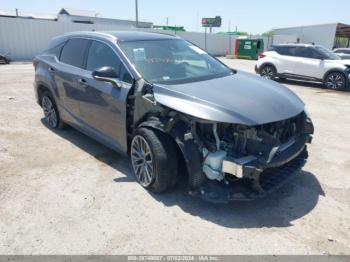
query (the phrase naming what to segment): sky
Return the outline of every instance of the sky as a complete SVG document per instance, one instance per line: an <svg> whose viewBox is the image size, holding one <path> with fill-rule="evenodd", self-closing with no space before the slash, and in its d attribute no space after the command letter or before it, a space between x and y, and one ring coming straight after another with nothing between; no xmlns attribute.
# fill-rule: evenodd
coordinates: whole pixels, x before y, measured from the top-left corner
<svg viewBox="0 0 350 262"><path fill-rule="evenodd" d="M222 27L214 31L227 31L230 27L233 32L237 26L238 31L247 32L251 34L256 34L265 32L275 28L294 26L340 22L350 24L350 0L338 0L333 2L322 0L234 0L138 0L139 6L139 19L143 21L148 21L152 22L156 25L165 25L168 17L169 25L184 26L187 31L205 31L201 26L201 17L214 17L218 15L222 17ZM0 10L11 10L18 8L19 12L46 13L54 15L63 7L67 7L77 9L97 11L101 17L135 20L135 0L18 0L0 0Z"/></svg>

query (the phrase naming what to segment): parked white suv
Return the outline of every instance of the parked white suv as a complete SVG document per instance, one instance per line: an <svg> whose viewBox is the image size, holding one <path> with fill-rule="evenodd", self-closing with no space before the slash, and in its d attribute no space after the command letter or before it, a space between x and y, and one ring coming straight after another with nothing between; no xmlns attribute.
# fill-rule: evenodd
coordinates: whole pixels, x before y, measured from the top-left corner
<svg viewBox="0 0 350 262"><path fill-rule="evenodd" d="M349 84L350 64L350 60L341 60L341 58L331 51L319 45L305 44L283 44L273 46L270 51L264 52L259 55L259 59L255 67L255 71L262 76L268 79L273 79L278 78L283 79L287 78L323 82L325 87L333 89L343 89L348 88Z"/></svg>

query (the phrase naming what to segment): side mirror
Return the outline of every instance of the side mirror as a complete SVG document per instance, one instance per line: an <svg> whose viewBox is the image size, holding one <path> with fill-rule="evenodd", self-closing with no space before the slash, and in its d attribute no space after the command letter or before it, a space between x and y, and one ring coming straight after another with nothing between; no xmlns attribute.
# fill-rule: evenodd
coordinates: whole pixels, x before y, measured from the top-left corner
<svg viewBox="0 0 350 262"><path fill-rule="evenodd" d="M113 67L105 66L95 70L92 72L92 76L95 80L100 81L108 82L113 84L114 86L119 87L120 87L119 81L118 78L119 77L117 72L116 71Z"/></svg>

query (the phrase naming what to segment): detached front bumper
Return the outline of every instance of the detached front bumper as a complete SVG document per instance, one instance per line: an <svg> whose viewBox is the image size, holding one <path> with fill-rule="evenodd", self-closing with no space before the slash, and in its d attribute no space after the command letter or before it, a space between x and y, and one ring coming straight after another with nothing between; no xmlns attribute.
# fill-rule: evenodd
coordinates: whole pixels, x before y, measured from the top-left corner
<svg viewBox="0 0 350 262"><path fill-rule="evenodd" d="M221 203L226 203L235 200L251 200L262 197L275 190L287 182L291 178L298 174L306 162L308 156L306 144L311 142L312 136L304 134L297 137L292 138L286 143L281 145L270 152L273 152L268 159L258 159L255 157L245 157L243 161L238 161L241 159L232 159L226 158L223 162L222 170L226 175L225 181L210 180L208 179L199 187L194 190L190 191L190 194L200 197L210 202ZM314 130L308 130L311 134Z"/></svg>
<svg viewBox="0 0 350 262"><path fill-rule="evenodd" d="M291 161L281 166L269 168L266 169L253 179L246 178L238 179L228 184L222 182L211 180L207 180L200 188L190 191L191 195L202 198L207 201L215 203L227 203L231 201L249 201L263 197L281 187L291 179L299 174L302 168L305 164L308 156L306 145L301 152Z"/></svg>

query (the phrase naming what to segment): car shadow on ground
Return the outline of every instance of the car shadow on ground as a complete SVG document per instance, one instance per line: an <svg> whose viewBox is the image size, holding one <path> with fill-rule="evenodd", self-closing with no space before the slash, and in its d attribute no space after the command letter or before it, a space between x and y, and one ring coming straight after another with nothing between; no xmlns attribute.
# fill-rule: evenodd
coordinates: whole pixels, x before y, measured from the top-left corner
<svg viewBox="0 0 350 262"><path fill-rule="evenodd" d="M246 202L232 202L228 204L215 204L209 203L201 199L190 196L187 192L187 175L181 176L175 188L165 193L157 194L149 192L150 196L167 206L178 206L185 212L216 224L230 228L252 228L275 227L287 227L292 226L293 221L304 216L314 209L318 201L320 195L324 197L324 193L315 175L307 171L303 171L296 177L283 187L264 198ZM115 152L78 131L68 127L67 129L59 131L51 130L56 134L65 139L109 166L125 175L124 177L111 178L114 182L119 183L130 182L137 183L128 157ZM47 127L46 122L42 120L43 124Z"/></svg>

